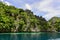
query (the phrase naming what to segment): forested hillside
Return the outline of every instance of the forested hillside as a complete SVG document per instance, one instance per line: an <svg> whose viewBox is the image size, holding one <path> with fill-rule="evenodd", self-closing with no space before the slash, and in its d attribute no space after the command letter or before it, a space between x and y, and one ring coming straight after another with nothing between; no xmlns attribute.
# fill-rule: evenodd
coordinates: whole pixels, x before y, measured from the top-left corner
<svg viewBox="0 0 60 40"><path fill-rule="evenodd" d="M17 8L13 6L9 6L5 4L4 5L1 1L0 3L0 33L5 32L48 32L46 31L52 32L56 32L60 31L60 18L56 17L52 18L51 20L47 21L41 16L40 17L33 14L34 13L30 10L26 10L28 9L24 10L20 8Z"/></svg>
<svg viewBox="0 0 60 40"><path fill-rule="evenodd" d="M60 17L54 17L50 19L49 21L50 27L51 25L51 30L55 31L56 32L60 32Z"/></svg>

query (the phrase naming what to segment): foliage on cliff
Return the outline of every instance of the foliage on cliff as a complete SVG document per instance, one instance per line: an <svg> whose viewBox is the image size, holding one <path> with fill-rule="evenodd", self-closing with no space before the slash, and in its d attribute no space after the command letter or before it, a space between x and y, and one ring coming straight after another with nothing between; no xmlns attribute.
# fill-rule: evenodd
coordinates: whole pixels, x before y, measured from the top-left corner
<svg viewBox="0 0 60 40"><path fill-rule="evenodd" d="M34 13L30 10L26 10L28 9L24 10L20 8L17 8L13 6L9 6L4 4L1 2L0 3L0 32L34 32L47 31L60 31L60 24L59 26L60 22L60 21L59 17L57 20L57 18L52 20L52 19L49 21L47 22L41 15L40 17L33 14ZM53 30L53 28L54 28L54 29Z"/></svg>

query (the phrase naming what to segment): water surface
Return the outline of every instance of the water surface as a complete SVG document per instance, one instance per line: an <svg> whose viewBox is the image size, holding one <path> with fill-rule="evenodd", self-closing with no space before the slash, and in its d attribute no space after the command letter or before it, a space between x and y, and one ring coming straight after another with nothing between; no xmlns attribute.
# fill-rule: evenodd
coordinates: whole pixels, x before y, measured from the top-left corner
<svg viewBox="0 0 60 40"><path fill-rule="evenodd" d="M0 40L60 40L60 33L48 33L44 32L46 33L42 32L44 33L0 33Z"/></svg>

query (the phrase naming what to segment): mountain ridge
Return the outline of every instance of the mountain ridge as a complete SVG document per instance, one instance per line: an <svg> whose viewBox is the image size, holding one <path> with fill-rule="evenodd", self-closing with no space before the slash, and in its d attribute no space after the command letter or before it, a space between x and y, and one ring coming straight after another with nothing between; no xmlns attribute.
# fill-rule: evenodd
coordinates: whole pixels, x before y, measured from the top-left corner
<svg viewBox="0 0 60 40"><path fill-rule="evenodd" d="M1 2L0 2L0 33L2 33L2 32L4 33L7 32L8 34L9 32L57 32L60 31L60 26L59 23L60 21L59 22L57 22L57 24L55 23L52 26L52 22L54 21L51 19L51 21L46 21L45 18L43 18L42 16L39 17L39 16L34 15L32 11L27 9L25 10L20 8L17 8L13 6L8 6L8 5L6 5ZM58 27L55 27L55 26L58 26ZM59 20L59 17L58 20ZM54 19L55 20L55 19ZM58 24L58 25L57 25Z"/></svg>

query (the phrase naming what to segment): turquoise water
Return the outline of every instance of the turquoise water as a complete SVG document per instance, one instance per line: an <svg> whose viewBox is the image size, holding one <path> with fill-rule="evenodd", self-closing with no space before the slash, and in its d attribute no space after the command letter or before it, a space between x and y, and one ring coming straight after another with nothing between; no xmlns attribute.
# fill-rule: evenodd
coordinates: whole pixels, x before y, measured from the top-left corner
<svg viewBox="0 0 60 40"><path fill-rule="evenodd" d="M0 33L0 40L60 40L60 33Z"/></svg>

